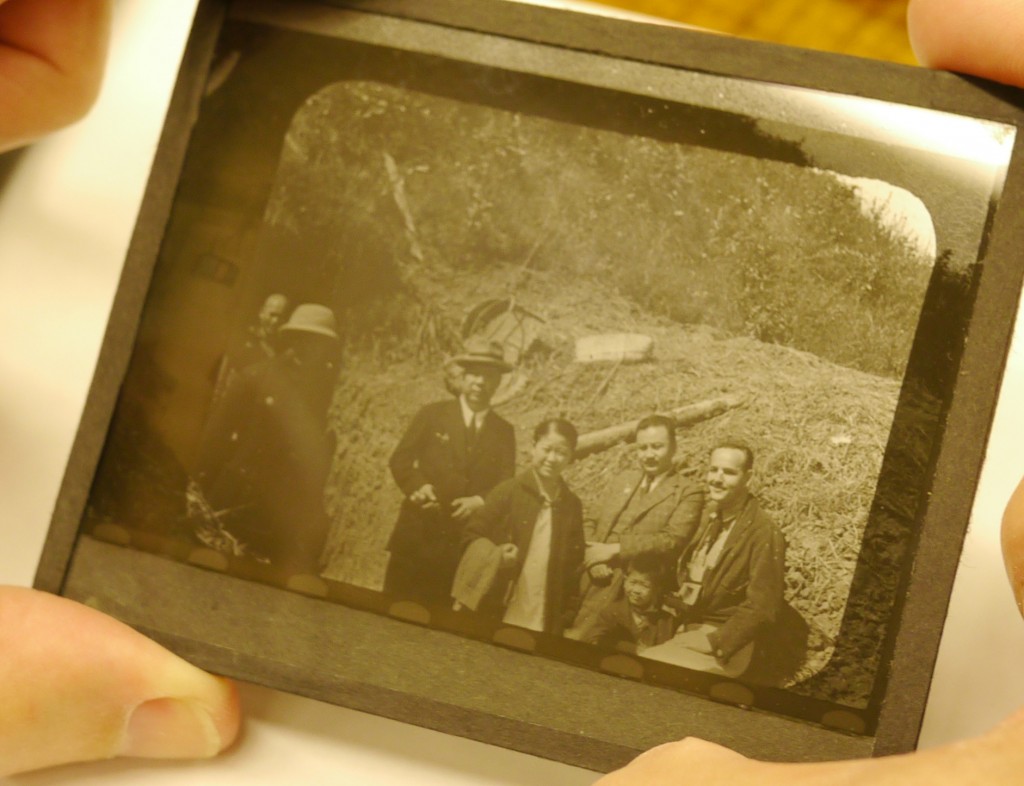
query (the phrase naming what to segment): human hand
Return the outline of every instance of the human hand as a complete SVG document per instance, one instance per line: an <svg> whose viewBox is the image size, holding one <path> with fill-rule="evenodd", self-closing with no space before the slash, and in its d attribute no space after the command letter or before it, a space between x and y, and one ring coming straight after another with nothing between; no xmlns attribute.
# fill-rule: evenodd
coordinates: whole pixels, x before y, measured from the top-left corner
<svg viewBox="0 0 1024 786"><path fill-rule="evenodd" d="M11 149L79 119L91 106L98 92L104 66L110 26L112 0L0 0L0 152Z"/></svg>
<svg viewBox="0 0 1024 786"><path fill-rule="evenodd" d="M203 758L215 755L233 741L240 725L237 693L229 681L206 674L125 625L87 607L62 598L24 588L0 587L0 720L0 776L65 763L128 756L151 758Z"/></svg>
<svg viewBox="0 0 1024 786"><path fill-rule="evenodd" d="M610 582L614 574L613 569L608 565L604 563L600 563L595 565L589 569L589 575L594 582L600 585L604 585Z"/></svg>
<svg viewBox="0 0 1024 786"><path fill-rule="evenodd" d="M1019 782L1019 774L1024 763L1024 748L1019 741L1024 728L1024 713L1019 713L982 738L914 754L840 762L785 764L761 762L747 758L727 748L694 738L660 746L643 754L626 767L599 779L593 786L675 786L694 781L706 786L732 786L755 782L760 786L907 786L915 784L934 786L963 786L967 784L984 784L988 786L1010 786Z"/></svg>
<svg viewBox="0 0 1024 786"><path fill-rule="evenodd" d="M1001 536L1003 555L1008 577L1019 609L1024 616L1024 479L1021 480L1008 503L1003 518Z"/></svg>
<svg viewBox="0 0 1024 786"><path fill-rule="evenodd" d="M484 505L484 500L479 496L473 496L471 497L464 497L455 499L452 504L452 510L451 517L457 521L462 521L468 519L473 513Z"/></svg>
<svg viewBox="0 0 1024 786"><path fill-rule="evenodd" d="M980 76L1024 88L1024 49L1020 46L1024 39L1024 0L910 0L908 11L908 28L911 44L917 57L923 65Z"/></svg>
<svg viewBox="0 0 1024 786"><path fill-rule="evenodd" d="M500 550L501 558L501 567L506 568L510 567L515 564L515 563L518 558L518 548L515 544L507 543L502 545Z"/></svg>
<svg viewBox="0 0 1024 786"><path fill-rule="evenodd" d="M614 559L619 553L620 549L620 544L616 543L605 543L593 542L587 544L584 557L584 567L589 569L599 564L607 563Z"/></svg>
<svg viewBox="0 0 1024 786"><path fill-rule="evenodd" d="M434 509L439 508L439 503L434 488L431 484L424 484L423 486L412 493L408 498L411 503L425 510Z"/></svg>

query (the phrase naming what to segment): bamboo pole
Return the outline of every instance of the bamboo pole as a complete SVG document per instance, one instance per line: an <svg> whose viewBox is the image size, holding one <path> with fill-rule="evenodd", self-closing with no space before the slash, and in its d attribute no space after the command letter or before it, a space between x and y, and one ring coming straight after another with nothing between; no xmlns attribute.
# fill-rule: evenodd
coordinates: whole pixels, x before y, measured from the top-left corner
<svg viewBox="0 0 1024 786"><path fill-rule="evenodd" d="M642 419L638 418L612 426L589 432L580 436L575 454L579 458L608 449L621 442L633 440L637 424ZM673 419L677 428L693 424L719 415L744 403L740 396L728 395L706 400L675 409L664 414Z"/></svg>

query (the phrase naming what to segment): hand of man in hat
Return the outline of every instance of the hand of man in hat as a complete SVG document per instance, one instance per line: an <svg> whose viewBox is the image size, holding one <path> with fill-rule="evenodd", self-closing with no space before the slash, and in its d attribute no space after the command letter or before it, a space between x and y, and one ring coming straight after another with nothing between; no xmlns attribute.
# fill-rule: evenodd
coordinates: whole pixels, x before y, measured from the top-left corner
<svg viewBox="0 0 1024 786"><path fill-rule="evenodd" d="M0 0L0 152L11 149L76 120L86 113L98 93L104 66L111 12L111 0Z"/></svg>
<svg viewBox="0 0 1024 786"><path fill-rule="evenodd" d="M409 500L412 504L416 505L425 510L435 509L439 507L439 503L433 485L428 483L424 485L409 495Z"/></svg>

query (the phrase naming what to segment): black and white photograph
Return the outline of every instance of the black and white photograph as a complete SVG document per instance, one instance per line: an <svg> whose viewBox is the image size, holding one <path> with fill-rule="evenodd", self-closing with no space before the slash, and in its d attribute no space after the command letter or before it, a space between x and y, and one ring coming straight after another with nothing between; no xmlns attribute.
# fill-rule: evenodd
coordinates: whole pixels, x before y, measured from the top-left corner
<svg viewBox="0 0 1024 786"><path fill-rule="evenodd" d="M874 733L922 517L963 350L988 222L998 201L1015 133L1011 126L892 103L635 63L626 71L604 56L568 49L525 53L527 45L302 4L242 3L222 27L125 376L87 504L82 528L97 539L465 637L633 680L740 704L861 735Z"/></svg>

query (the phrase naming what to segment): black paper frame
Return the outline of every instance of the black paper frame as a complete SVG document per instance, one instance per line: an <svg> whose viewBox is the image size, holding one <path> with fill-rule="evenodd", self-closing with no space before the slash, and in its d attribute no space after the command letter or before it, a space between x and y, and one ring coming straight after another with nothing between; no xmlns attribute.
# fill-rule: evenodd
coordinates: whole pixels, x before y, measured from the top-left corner
<svg viewBox="0 0 1024 786"><path fill-rule="evenodd" d="M970 512L1018 300L1024 263L1020 255L1024 193L1019 134L1001 195L995 203L967 302L962 358L944 371L953 387L940 446L930 470L929 496L903 586L905 600L888 647L887 680L866 735L853 735L848 717L815 726L772 714L771 696L754 702L764 713L728 705L747 703L748 694L708 683L710 700L538 658L127 549L78 533L87 498L125 372L171 210L225 10L223 2L202 2L172 103L94 379L37 577L37 586L92 603L166 643L208 669L356 708L598 770L612 769L649 746L694 733L761 758L803 760L883 754L911 749L916 740L954 574ZM1024 115L1019 91L961 77L654 26L643 26L535 8L454 0L425 4L395 0L349 3L361 12L413 19L436 25L611 56L629 62L655 63L693 71L862 96L997 121L1019 129ZM287 635L260 635L266 615L288 620ZM562 691L530 696L522 687L543 684L571 686ZM374 603L349 597L347 601L373 609ZM511 690L495 691L494 684L508 681Z"/></svg>

